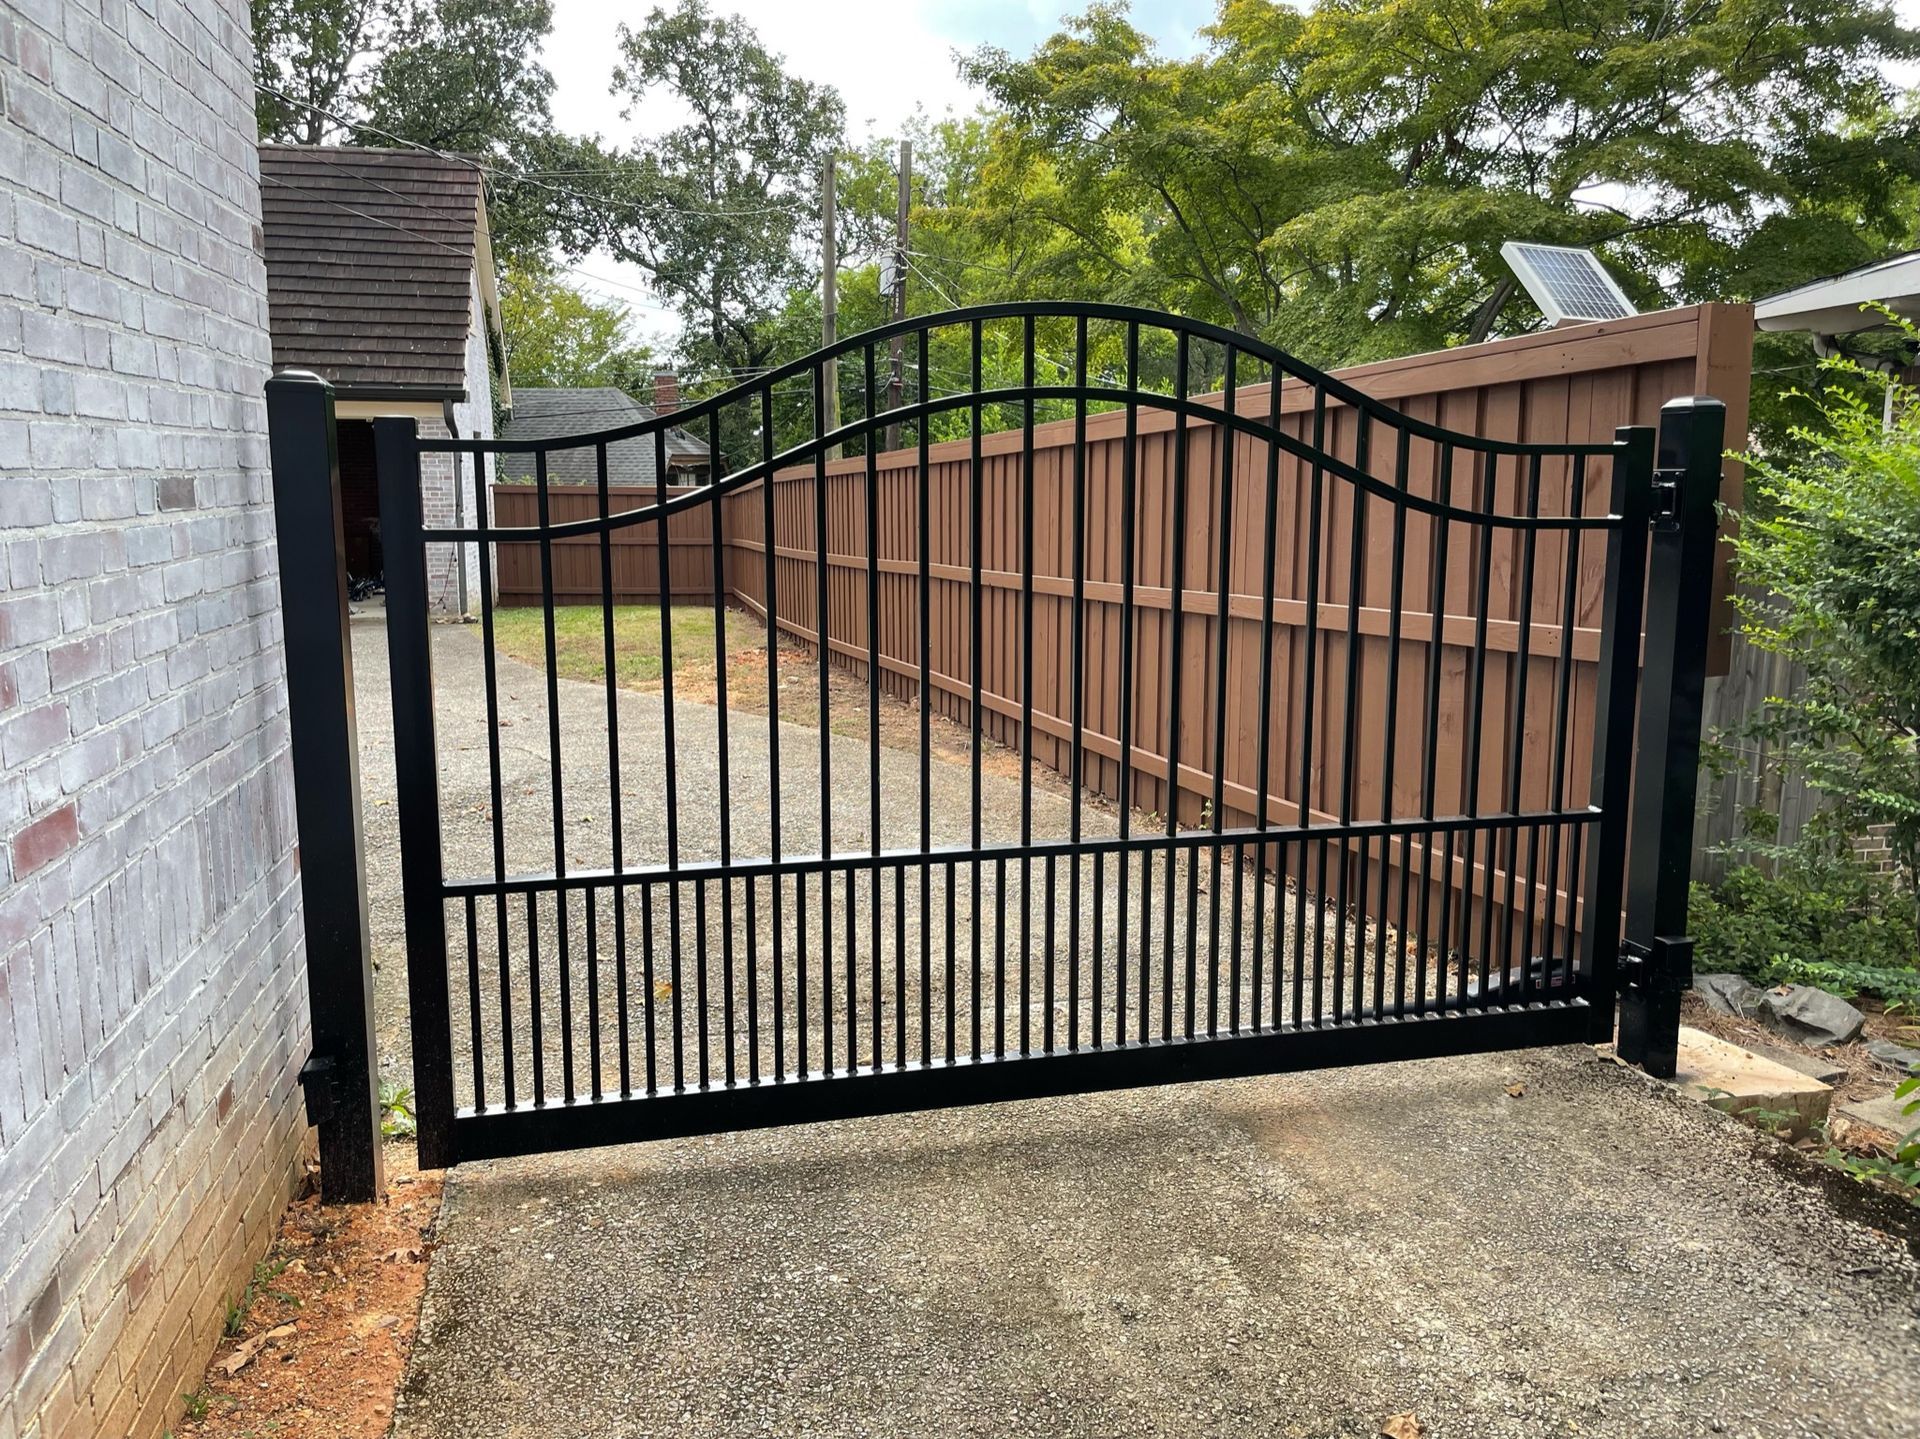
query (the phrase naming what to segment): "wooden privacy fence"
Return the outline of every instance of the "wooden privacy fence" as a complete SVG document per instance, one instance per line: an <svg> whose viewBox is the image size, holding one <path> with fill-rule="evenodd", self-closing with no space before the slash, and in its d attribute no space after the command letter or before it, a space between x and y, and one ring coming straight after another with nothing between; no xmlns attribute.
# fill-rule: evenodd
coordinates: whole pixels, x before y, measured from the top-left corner
<svg viewBox="0 0 1920 1439"><path fill-rule="evenodd" d="M1221 768L1225 826L1249 824L1259 804L1259 715L1269 715L1268 819L1418 812L1422 803L1497 811L1512 777L1523 805L1543 804L1556 773L1583 804L1590 772L1604 544L1575 548L1562 531L1529 546L1520 533L1459 525L1435 587L1435 521L1344 485L1320 484L1302 458L1279 455L1278 505L1266 514L1268 441L1244 433L1235 439L1231 512L1241 517L1219 574L1222 428L1191 419L1186 426L1187 526L1173 527L1176 421L1167 412L1141 409L1134 457L1136 626L1131 661L1120 653L1121 507L1126 436L1120 411L1091 415L1086 426L1086 674L1077 692L1071 684L1073 422L1034 428L1034 759L1066 773L1075 726L1084 726L1087 787L1118 800L1121 705L1131 702L1131 804L1199 825ZM1483 437L1538 443L1607 441L1619 425L1654 425L1667 399L1705 393L1726 402L1730 443L1745 436L1752 326L1749 306L1709 304L1348 369L1338 377L1418 419ZM877 457L878 630L867 633L866 458L848 457L827 464L828 615L815 613L814 468L782 471L773 479L778 628L803 644L861 676L875 659L887 692L918 701L918 453L901 449ZM981 646L971 654L971 441L929 447L929 664L934 712L965 723L978 663L984 733L1008 746L1020 743L1023 441L1016 432L987 436L981 446ZM1424 441L1396 458L1392 434L1336 402L1316 414L1309 393L1284 385L1278 412L1285 432L1353 461L1414 494L1507 514L1603 513L1609 502L1609 466L1579 469L1562 457L1530 476L1522 464L1460 456L1457 466ZM725 595L765 618L764 500L758 483L719 500ZM1407 867L1440 889L1483 894L1508 878L1493 857L1462 866L1399 844L1366 855L1381 897ZM711 506L695 506L672 517L673 594L712 598ZM614 589L623 603L658 597L653 529L616 531ZM597 539L553 544L558 598L599 598ZM499 546L502 602L538 601L538 546ZM1261 705L1265 524L1276 531L1270 705ZM496 524L533 523L535 495L525 486L496 486ZM1216 657L1223 591L1227 629L1224 744L1215 750ZM598 493L553 488L553 520L597 515ZM1179 708L1171 709L1175 563L1182 567ZM1469 717L1469 665L1479 642L1486 652L1482 713ZM1567 749L1550 754L1561 665L1566 664ZM1268 414L1267 387L1248 384L1235 395L1240 414ZM1394 508L1404 515L1404 566L1391 565ZM615 512L653 501L648 488L615 492ZM1724 670L1726 618L1716 618L1712 670ZM1738 505L1740 473L1729 464L1722 497ZM1482 626L1478 548L1484 537L1486 600Z"/></svg>
<svg viewBox="0 0 1920 1439"><path fill-rule="evenodd" d="M668 538L671 595L713 598L712 507L701 506L679 512L669 519ZM613 530L609 536L614 595L620 604L655 602L660 598L658 537L652 525L634 525ZM599 535L560 538L550 544L556 604L598 604L602 597ZM495 546L495 589L498 602L509 607L542 603L542 553L537 543L505 543ZM498 527L530 527L540 523L539 494L532 484L493 484L490 523ZM556 524L598 518L602 508L597 485L549 485L549 523ZM653 504L661 492L654 486L609 486L608 511L616 515ZM686 493L688 487L667 486L668 497Z"/></svg>

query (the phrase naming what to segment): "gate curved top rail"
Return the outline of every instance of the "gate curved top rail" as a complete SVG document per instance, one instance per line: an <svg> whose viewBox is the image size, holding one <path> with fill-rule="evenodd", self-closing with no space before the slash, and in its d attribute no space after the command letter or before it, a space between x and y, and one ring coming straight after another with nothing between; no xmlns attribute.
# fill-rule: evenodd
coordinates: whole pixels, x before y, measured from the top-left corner
<svg viewBox="0 0 1920 1439"><path fill-rule="evenodd" d="M878 346L913 334L924 338L935 331L966 329L977 337L982 326L996 320L1026 320L1027 374L1031 378L1033 325L1040 320L1076 320L1082 339L1088 320L1125 324L1136 360L1141 329L1163 331L1184 347L1195 339L1220 346L1224 353L1268 366L1278 383L1295 382L1316 394L1316 407L1336 401L1372 423L1453 452L1521 459L1616 454L1619 441L1535 442L1484 437L1421 420L1263 341L1213 324L1140 307L1093 302L1034 301L973 306L911 317L850 336L668 414L616 427L536 440L422 438L420 448L442 453L542 455L654 438L663 447L665 431L716 425L726 408L769 396L782 383L822 372L828 362L872 354ZM814 434L730 471L698 489L615 514L521 527L434 527L428 538L444 541L496 540L518 536L561 539L622 529L716 502L781 470L813 460L889 427L918 424L946 412L1050 400L1138 407L1224 428L1262 441L1395 505L1439 519L1489 527L1546 530L1604 530L1620 523L1611 511L1585 515L1521 515L1464 506L1413 494L1383 482L1361 465L1287 433L1276 423L1279 407L1270 398L1267 415L1235 411L1231 406L1140 387L1136 363L1131 384L1089 383L1082 353L1074 383L979 384L977 366L973 384L948 395L929 396L923 380L919 398L873 411L829 430L816 425ZM1178 384L1187 383L1183 359Z"/></svg>

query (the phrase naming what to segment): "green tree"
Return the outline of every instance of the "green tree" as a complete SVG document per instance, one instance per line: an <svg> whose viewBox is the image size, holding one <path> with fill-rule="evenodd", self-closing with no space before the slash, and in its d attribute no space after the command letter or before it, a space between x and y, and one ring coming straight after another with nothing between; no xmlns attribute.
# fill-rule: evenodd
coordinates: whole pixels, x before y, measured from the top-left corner
<svg viewBox="0 0 1920 1439"><path fill-rule="evenodd" d="M552 131L550 101L556 82L535 56L552 26L551 0L434 0L420 8L404 44L387 50L370 73L362 98L365 143L392 143L394 138L493 159L518 161L528 140Z"/></svg>
<svg viewBox="0 0 1920 1439"><path fill-rule="evenodd" d="M1750 491L1761 503L1750 505L1732 542L1745 589L1738 599L1742 631L1752 644L1792 659L1805 668L1806 683L1795 697L1770 699L1743 729L1776 740L1792 764L1827 801L1812 823L1812 843L1837 848L1872 825L1890 826L1892 849L1910 888L1920 876L1920 392L1884 376L1864 374L1852 361L1831 359L1822 366L1827 381L1805 395L1819 422L1797 429L1795 457L1786 462L1764 453L1747 456ZM1893 387L1893 423L1884 428L1879 400L1887 384Z"/></svg>
<svg viewBox="0 0 1920 1439"><path fill-rule="evenodd" d="M394 139L494 159L508 159L528 136L549 132L553 77L537 60L538 47L551 28L551 0L252 0L260 138L308 144L331 143L393 144Z"/></svg>
<svg viewBox="0 0 1920 1439"><path fill-rule="evenodd" d="M1916 39L1879 0L1801 6L1786 0L1719 0L1680 9L1633 0L1602 0L1572 9L1540 0L1323 0L1304 11L1269 0L1226 0L1201 55L1165 60L1115 6L1095 5L1024 60L984 49L966 63L997 104L992 139L1003 210L1073 237L1091 278L1105 268L1108 288L1229 324L1324 362L1352 361L1485 338L1538 322L1497 253L1502 240L1517 238L1596 246L1642 302L1746 296L1830 270L1881 235L1911 230L1912 183L1920 168L1912 118L1894 111L1883 63L1920 53Z"/></svg>
<svg viewBox="0 0 1920 1439"><path fill-rule="evenodd" d="M616 387L650 404L654 357L649 347L631 340L629 311L624 304L599 299L560 279L551 268L522 263L505 269L499 287L510 382L517 387Z"/></svg>
<svg viewBox="0 0 1920 1439"><path fill-rule="evenodd" d="M685 322L681 353L692 371L718 377L765 365L775 346L768 322L790 290L810 283L817 272L819 178L825 157L840 147L845 112L837 92L788 75L752 29L736 18L713 15L701 0L685 0L673 11L655 8L637 29L621 25L614 87L633 104L662 92L691 112L688 121L649 139L619 167L603 240L615 254L644 268L661 298L678 306Z"/></svg>
<svg viewBox="0 0 1920 1439"><path fill-rule="evenodd" d="M261 140L319 145L344 134L346 127L332 117L353 109L360 90L353 69L366 54L382 52L397 42L405 27L399 9L391 0L252 0L251 12L254 45L257 121Z"/></svg>

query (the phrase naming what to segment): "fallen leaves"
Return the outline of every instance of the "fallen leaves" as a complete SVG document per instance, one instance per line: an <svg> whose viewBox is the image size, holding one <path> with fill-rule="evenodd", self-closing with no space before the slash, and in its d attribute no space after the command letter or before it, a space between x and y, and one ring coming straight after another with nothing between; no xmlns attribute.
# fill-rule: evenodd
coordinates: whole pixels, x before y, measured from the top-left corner
<svg viewBox="0 0 1920 1439"><path fill-rule="evenodd" d="M1378 1434L1383 1439L1423 1439L1429 1431L1412 1410L1389 1416L1382 1421Z"/></svg>
<svg viewBox="0 0 1920 1439"><path fill-rule="evenodd" d="M297 1325L288 1322L245 1340L217 1366L229 1377L237 1374L248 1365L269 1342L292 1337L297 1331Z"/></svg>

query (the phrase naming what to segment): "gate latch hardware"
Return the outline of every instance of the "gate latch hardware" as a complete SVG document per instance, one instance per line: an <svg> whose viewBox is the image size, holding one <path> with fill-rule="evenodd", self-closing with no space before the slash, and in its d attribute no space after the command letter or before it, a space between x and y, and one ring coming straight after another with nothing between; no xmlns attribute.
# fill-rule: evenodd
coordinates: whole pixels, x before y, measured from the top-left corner
<svg viewBox="0 0 1920 1439"><path fill-rule="evenodd" d="M1627 939L1622 943L1617 972L1617 984L1620 991L1666 987L1685 988L1692 982L1694 940L1688 936L1670 937L1655 937L1650 947Z"/></svg>
<svg viewBox="0 0 1920 1439"><path fill-rule="evenodd" d="M332 1057L313 1053L303 1065L297 1076L303 1090L307 1121L312 1126L318 1126L332 1119L336 1102L334 1079L334 1061Z"/></svg>
<svg viewBox="0 0 1920 1439"><path fill-rule="evenodd" d="M1622 946L1618 969L1620 993L1616 1053L1624 1061L1638 1065L1657 1078L1673 1078L1677 1069L1681 992L1691 983L1693 940L1685 936L1656 936L1647 946L1627 940Z"/></svg>
<svg viewBox="0 0 1920 1439"><path fill-rule="evenodd" d="M1680 521L1680 481L1678 476L1667 472L1656 472L1652 487L1651 522L1656 529L1678 530Z"/></svg>

